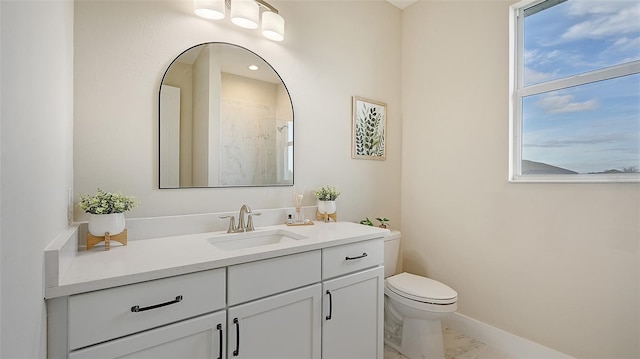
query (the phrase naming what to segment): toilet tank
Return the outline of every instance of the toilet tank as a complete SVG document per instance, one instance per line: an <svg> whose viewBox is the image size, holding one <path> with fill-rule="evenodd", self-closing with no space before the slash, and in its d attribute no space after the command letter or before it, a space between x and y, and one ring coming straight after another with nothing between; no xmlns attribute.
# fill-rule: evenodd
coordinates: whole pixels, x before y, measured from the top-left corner
<svg viewBox="0 0 640 359"><path fill-rule="evenodd" d="M392 230L384 239L384 264L385 278L393 275L398 273L397 270L397 265L398 261L401 232L396 230Z"/></svg>

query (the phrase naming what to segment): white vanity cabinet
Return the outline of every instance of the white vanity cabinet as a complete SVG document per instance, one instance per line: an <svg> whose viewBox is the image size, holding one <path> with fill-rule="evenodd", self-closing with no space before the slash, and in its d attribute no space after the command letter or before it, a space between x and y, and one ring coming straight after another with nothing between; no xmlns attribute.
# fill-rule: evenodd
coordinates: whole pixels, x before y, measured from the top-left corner
<svg viewBox="0 0 640 359"><path fill-rule="evenodd" d="M383 239L377 238L331 246L324 246L287 254L254 256L222 267L143 282L47 299L48 331L48 358L157 358L260 359L268 358L289 359L334 359L383 358Z"/></svg>
<svg viewBox="0 0 640 359"><path fill-rule="evenodd" d="M322 359L360 359L383 358L383 316L384 304L383 283L384 279L383 254L384 247L382 239L366 241L324 249L323 254L323 286L324 310L322 329Z"/></svg>
<svg viewBox="0 0 640 359"><path fill-rule="evenodd" d="M316 359L321 358L321 314L322 310L321 279L321 251L317 250L228 267L228 297L227 334L228 340L227 358L260 358L297 359L301 358Z"/></svg>
<svg viewBox="0 0 640 359"><path fill-rule="evenodd" d="M48 329L49 333L48 354L49 358L80 358L153 357L152 353L176 353L183 352L195 358L216 358L221 334L225 324L225 269L221 268L172 277L58 298L48 301Z"/></svg>

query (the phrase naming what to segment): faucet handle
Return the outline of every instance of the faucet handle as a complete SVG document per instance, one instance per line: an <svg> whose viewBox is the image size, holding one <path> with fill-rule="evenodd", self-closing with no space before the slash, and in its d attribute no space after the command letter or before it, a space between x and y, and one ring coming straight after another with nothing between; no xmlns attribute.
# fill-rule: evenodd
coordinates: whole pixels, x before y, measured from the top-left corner
<svg viewBox="0 0 640 359"><path fill-rule="evenodd" d="M235 217L232 215L229 215L225 216L219 216L220 219L224 219L228 218L230 219L228 228L227 233L233 233L237 231L237 228L235 224Z"/></svg>
<svg viewBox="0 0 640 359"><path fill-rule="evenodd" d="M249 213L248 216L248 221L246 231L253 231L255 230L252 217L255 216L259 216L263 214L261 213Z"/></svg>

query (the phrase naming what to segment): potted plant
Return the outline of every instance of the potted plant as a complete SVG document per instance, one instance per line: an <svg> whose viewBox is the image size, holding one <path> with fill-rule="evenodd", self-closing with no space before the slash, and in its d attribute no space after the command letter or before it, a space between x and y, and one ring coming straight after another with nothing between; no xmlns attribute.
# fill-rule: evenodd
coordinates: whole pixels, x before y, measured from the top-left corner
<svg viewBox="0 0 640 359"><path fill-rule="evenodd" d="M123 232L125 228L125 223L124 212L128 211L135 207L136 204L134 196L126 196L120 193L112 193L106 192L98 188L95 195L81 195L79 205L85 212L90 214L89 223L89 232L95 236L104 236L107 232L113 235Z"/></svg>
<svg viewBox="0 0 640 359"><path fill-rule="evenodd" d="M361 220L359 223L363 225L373 226L373 224L369 218L367 217L364 218L366 219Z"/></svg>
<svg viewBox="0 0 640 359"><path fill-rule="evenodd" d="M335 201L340 194L340 192L334 187L327 185L314 191L313 190L314 194L318 201L318 211L323 214L332 214L336 212L336 206Z"/></svg>
<svg viewBox="0 0 640 359"><path fill-rule="evenodd" d="M387 222L391 221L387 218L385 217L379 218L381 217L376 217L376 220L380 223L378 227L383 228L390 228Z"/></svg>

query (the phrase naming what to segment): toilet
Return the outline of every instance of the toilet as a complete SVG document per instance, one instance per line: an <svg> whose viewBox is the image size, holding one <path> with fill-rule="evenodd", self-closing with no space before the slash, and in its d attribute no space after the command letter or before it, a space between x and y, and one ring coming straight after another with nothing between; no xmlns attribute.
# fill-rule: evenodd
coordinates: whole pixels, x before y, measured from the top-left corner
<svg viewBox="0 0 640 359"><path fill-rule="evenodd" d="M384 318L384 343L410 359L445 359L441 319L454 312L457 308L457 295L456 291L442 283L428 278L404 272L397 274L396 268L401 235L400 231L392 231L384 238L384 264L385 270L384 305L385 309Z"/></svg>

